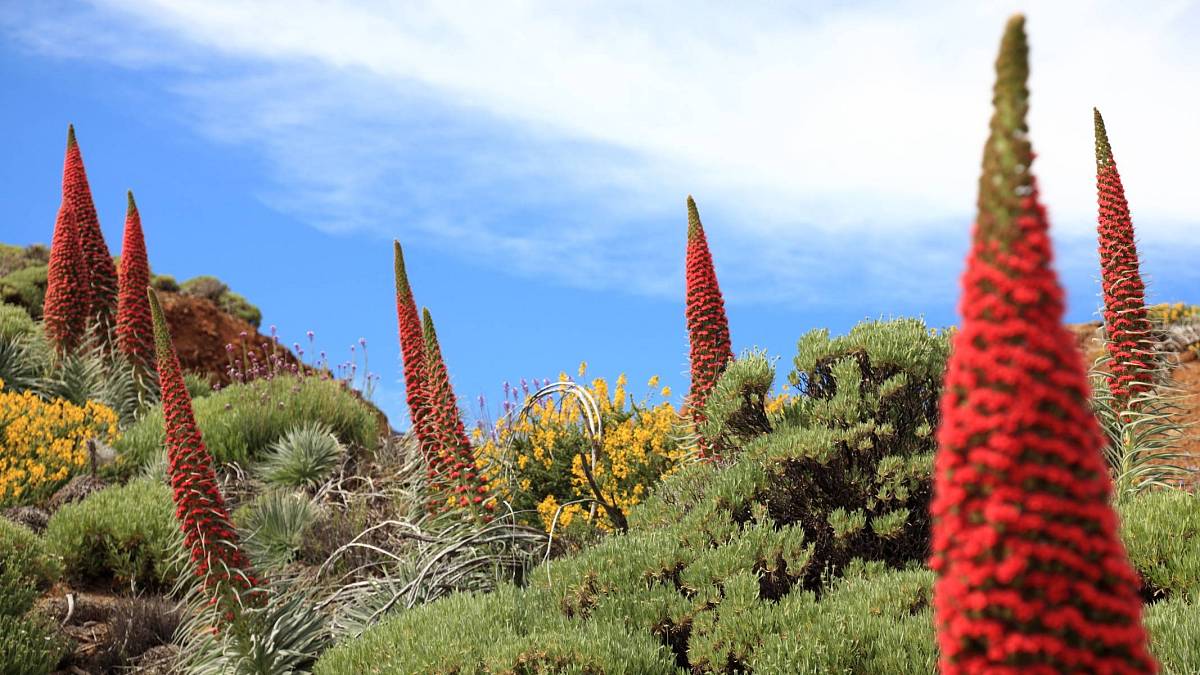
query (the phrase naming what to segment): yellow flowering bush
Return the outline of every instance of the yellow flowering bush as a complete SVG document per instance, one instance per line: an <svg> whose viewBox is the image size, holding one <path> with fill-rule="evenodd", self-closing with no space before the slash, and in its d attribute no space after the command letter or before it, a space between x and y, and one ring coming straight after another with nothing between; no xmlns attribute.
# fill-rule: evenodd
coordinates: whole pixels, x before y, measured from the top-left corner
<svg viewBox="0 0 1200 675"><path fill-rule="evenodd" d="M1200 317L1200 306L1179 302L1158 304L1147 307L1148 314L1152 321L1162 324L1171 324L1186 320Z"/></svg>
<svg viewBox="0 0 1200 675"><path fill-rule="evenodd" d="M566 530L610 531L615 527L606 511L595 504L584 468L592 459L592 443L582 405L578 397L557 395L536 400L524 415L513 414L499 421L489 433L477 432L477 438L484 441L477 453L479 465L501 499L510 503L529 523L560 532ZM627 378L622 374L611 387L605 378L594 378L586 389L599 409L602 433L592 473L604 499L625 513L645 498L662 477L674 471L687 452L671 435L679 413L666 399L671 391L665 387L659 389L657 376L647 382L651 392L639 402L633 401L627 390ZM580 378L586 373L586 364L580 364Z"/></svg>
<svg viewBox="0 0 1200 675"><path fill-rule="evenodd" d="M118 415L110 408L92 401L81 407L61 399L46 401L29 392L6 391L0 380L0 506L33 503L51 494L87 463L86 441L91 437L111 445L118 437Z"/></svg>

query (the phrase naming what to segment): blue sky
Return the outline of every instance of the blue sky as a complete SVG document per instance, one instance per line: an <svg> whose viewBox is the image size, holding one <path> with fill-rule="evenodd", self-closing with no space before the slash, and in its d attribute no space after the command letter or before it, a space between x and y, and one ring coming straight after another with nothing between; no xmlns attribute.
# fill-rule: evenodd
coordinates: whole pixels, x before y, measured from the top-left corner
<svg viewBox="0 0 1200 675"><path fill-rule="evenodd" d="M921 314L934 326L952 323L987 122L994 51L1004 19L1024 3L783 3L734 10L728 3L598 4L474 3L357 3L98 0L0 5L0 71L5 87L0 126L8 131L0 161L1 241L48 243L58 202L66 125L75 123L109 247L119 248L126 188L138 197L153 268L181 279L212 273L252 300L289 343L311 329L335 361L363 336L381 383L376 398L399 427L405 424L390 272L391 238L403 241L417 300L432 310L456 388L465 406L523 377L553 377L586 359L594 376L627 373L634 384L660 374L679 396L686 389L687 346L683 315L684 197L696 195L726 297L736 349L765 346L787 370L797 337L814 326L841 332L863 318ZM1200 155L1200 132L1192 121L1200 103L1200 57L1186 42L1200 30L1199 3L1064 2L1028 9L1033 58L1031 126L1043 191L1053 220L1071 320L1089 320L1097 304L1090 106L1103 109L1135 216L1155 299L1200 301L1194 157Z"/></svg>

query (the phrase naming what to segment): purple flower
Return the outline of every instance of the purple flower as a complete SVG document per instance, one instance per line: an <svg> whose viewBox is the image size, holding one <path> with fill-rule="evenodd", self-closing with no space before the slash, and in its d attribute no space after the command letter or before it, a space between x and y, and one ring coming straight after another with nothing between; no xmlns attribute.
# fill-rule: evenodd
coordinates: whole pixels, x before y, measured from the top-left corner
<svg viewBox="0 0 1200 675"><path fill-rule="evenodd" d="M233 344L229 343L225 347L227 352L233 352L234 348Z"/></svg>
<svg viewBox="0 0 1200 675"><path fill-rule="evenodd" d="M362 337L360 337L358 341L361 346L365 349L366 349L367 343L366 339Z"/></svg>
<svg viewBox="0 0 1200 675"><path fill-rule="evenodd" d="M307 337L310 341L310 342L314 339L315 333L311 330L310 330L306 332Z"/></svg>
<svg viewBox="0 0 1200 675"><path fill-rule="evenodd" d="M270 333L273 337L277 335L277 326L273 324L271 325L270 326Z"/></svg>

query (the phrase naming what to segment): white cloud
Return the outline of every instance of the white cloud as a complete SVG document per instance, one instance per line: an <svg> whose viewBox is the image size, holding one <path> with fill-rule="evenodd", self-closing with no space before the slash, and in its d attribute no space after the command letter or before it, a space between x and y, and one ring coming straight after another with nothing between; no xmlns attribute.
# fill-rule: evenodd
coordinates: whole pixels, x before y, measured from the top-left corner
<svg viewBox="0 0 1200 675"><path fill-rule="evenodd" d="M522 274L544 271L570 283L603 286L621 282L655 294L676 292L677 250L681 232L662 232L662 223L682 221L682 195L696 193L708 228L727 243L740 297L781 298L803 293L806 265L830 265L829 254L813 247L834 247L888 293L913 281L887 265L905 255L903 271L957 259L966 235L954 239L954 256L912 233L914 227L961 234L970 218L989 111L993 59L1005 18L1015 10L1027 10L1033 62L1031 125L1043 193L1061 232L1078 237L1091 226L1094 201L1091 106L1104 111L1142 238L1171 237L1200 220L1192 193L1194 157L1200 155L1199 88L1200 54L1186 42L1200 31L1200 6L1195 2L931 2L834 4L807 10L775 3L747 8L744 3L322 2L315 0L98 0L93 12L135 25L178 59L202 71L188 55L211 52L251 70L184 78L176 85L209 135L263 147L279 174L263 197L332 230L367 226L393 231L398 221L454 249L507 256ZM154 63L149 47L122 59Z"/></svg>

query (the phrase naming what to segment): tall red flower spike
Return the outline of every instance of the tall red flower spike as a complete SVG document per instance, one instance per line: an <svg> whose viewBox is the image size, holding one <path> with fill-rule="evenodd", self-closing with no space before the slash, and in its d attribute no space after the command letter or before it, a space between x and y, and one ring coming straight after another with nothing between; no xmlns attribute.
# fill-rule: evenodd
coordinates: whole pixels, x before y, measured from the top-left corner
<svg viewBox="0 0 1200 675"><path fill-rule="evenodd" d="M69 130L63 181L63 203L72 212L80 239L84 263L87 268L89 285L88 298L88 319L96 321L103 335L113 328L117 304L118 285L116 268L102 234L89 186L81 154L72 126Z"/></svg>
<svg viewBox="0 0 1200 675"><path fill-rule="evenodd" d="M936 571L934 606L942 675L985 673L1155 673L1141 619L1139 580L1117 535L1117 518L1110 504L1111 485L1102 451L1102 436L1088 403L1089 390L1082 359L1071 336L1062 325L1063 294L1052 268L1048 224L1030 167L1033 157L1026 123L1028 62L1023 17L1015 17L1007 24L996 65L995 108L984 156L973 242L963 279L962 321L947 369L935 467L931 567Z"/></svg>
<svg viewBox="0 0 1200 675"><path fill-rule="evenodd" d="M442 492L442 502L430 504L436 511L449 506L449 497L454 496L455 506L462 508L494 509L494 502L488 499L487 479L479 473L475 460L475 454L459 413L458 405L441 352L433 322L428 309L423 309L423 331L425 346L427 416L425 422L430 439L430 473L435 491Z"/></svg>
<svg viewBox="0 0 1200 675"><path fill-rule="evenodd" d="M255 576L249 560L240 547L237 532L231 522L217 483L212 458L204 443L195 421L191 401L157 296L152 289L146 289L153 319L157 364L165 422L169 480L173 489L177 516L189 550L194 573L210 597L209 602L226 622L231 621L244 605L260 605L265 598L265 581Z"/></svg>
<svg viewBox="0 0 1200 675"><path fill-rule="evenodd" d="M150 285L150 272L140 218L132 192L129 192L120 268L116 332L119 350L138 366L147 369L153 369L155 357L154 329L149 300L145 289Z"/></svg>
<svg viewBox="0 0 1200 675"><path fill-rule="evenodd" d="M69 126L67 151L64 164L63 198L56 219L48 268L47 289L44 299L43 318L45 331L60 353L72 350L80 344L86 332L90 313L90 284L75 209L69 196L78 191L67 181L77 174L72 167L76 161L82 169L73 129Z"/></svg>
<svg viewBox="0 0 1200 675"><path fill-rule="evenodd" d="M690 346L691 386L688 401L694 422L698 426L704 421L703 408L708 396L727 364L733 357L729 328L723 301L705 234L693 198L688 195L687 204L689 225L688 229L686 259L686 315ZM711 451L702 436L699 440L699 450L702 457L710 455Z"/></svg>
<svg viewBox="0 0 1200 675"><path fill-rule="evenodd" d="M402 250L399 242L394 240L394 256L396 299L400 345L403 359L406 395L412 423L412 429L428 458L430 450L429 446L430 440L424 424L426 405L424 398L425 380L425 342L422 332L422 323L417 311L414 297L407 276Z"/></svg>
<svg viewBox="0 0 1200 675"><path fill-rule="evenodd" d="M1123 409L1129 407L1134 397L1149 390L1152 385L1151 361L1154 348L1151 338L1151 327L1145 304L1145 288L1141 277L1133 227L1128 205L1101 114L1094 108L1098 201L1099 205L1098 228L1107 347L1111 358L1108 383L1111 392Z"/></svg>

